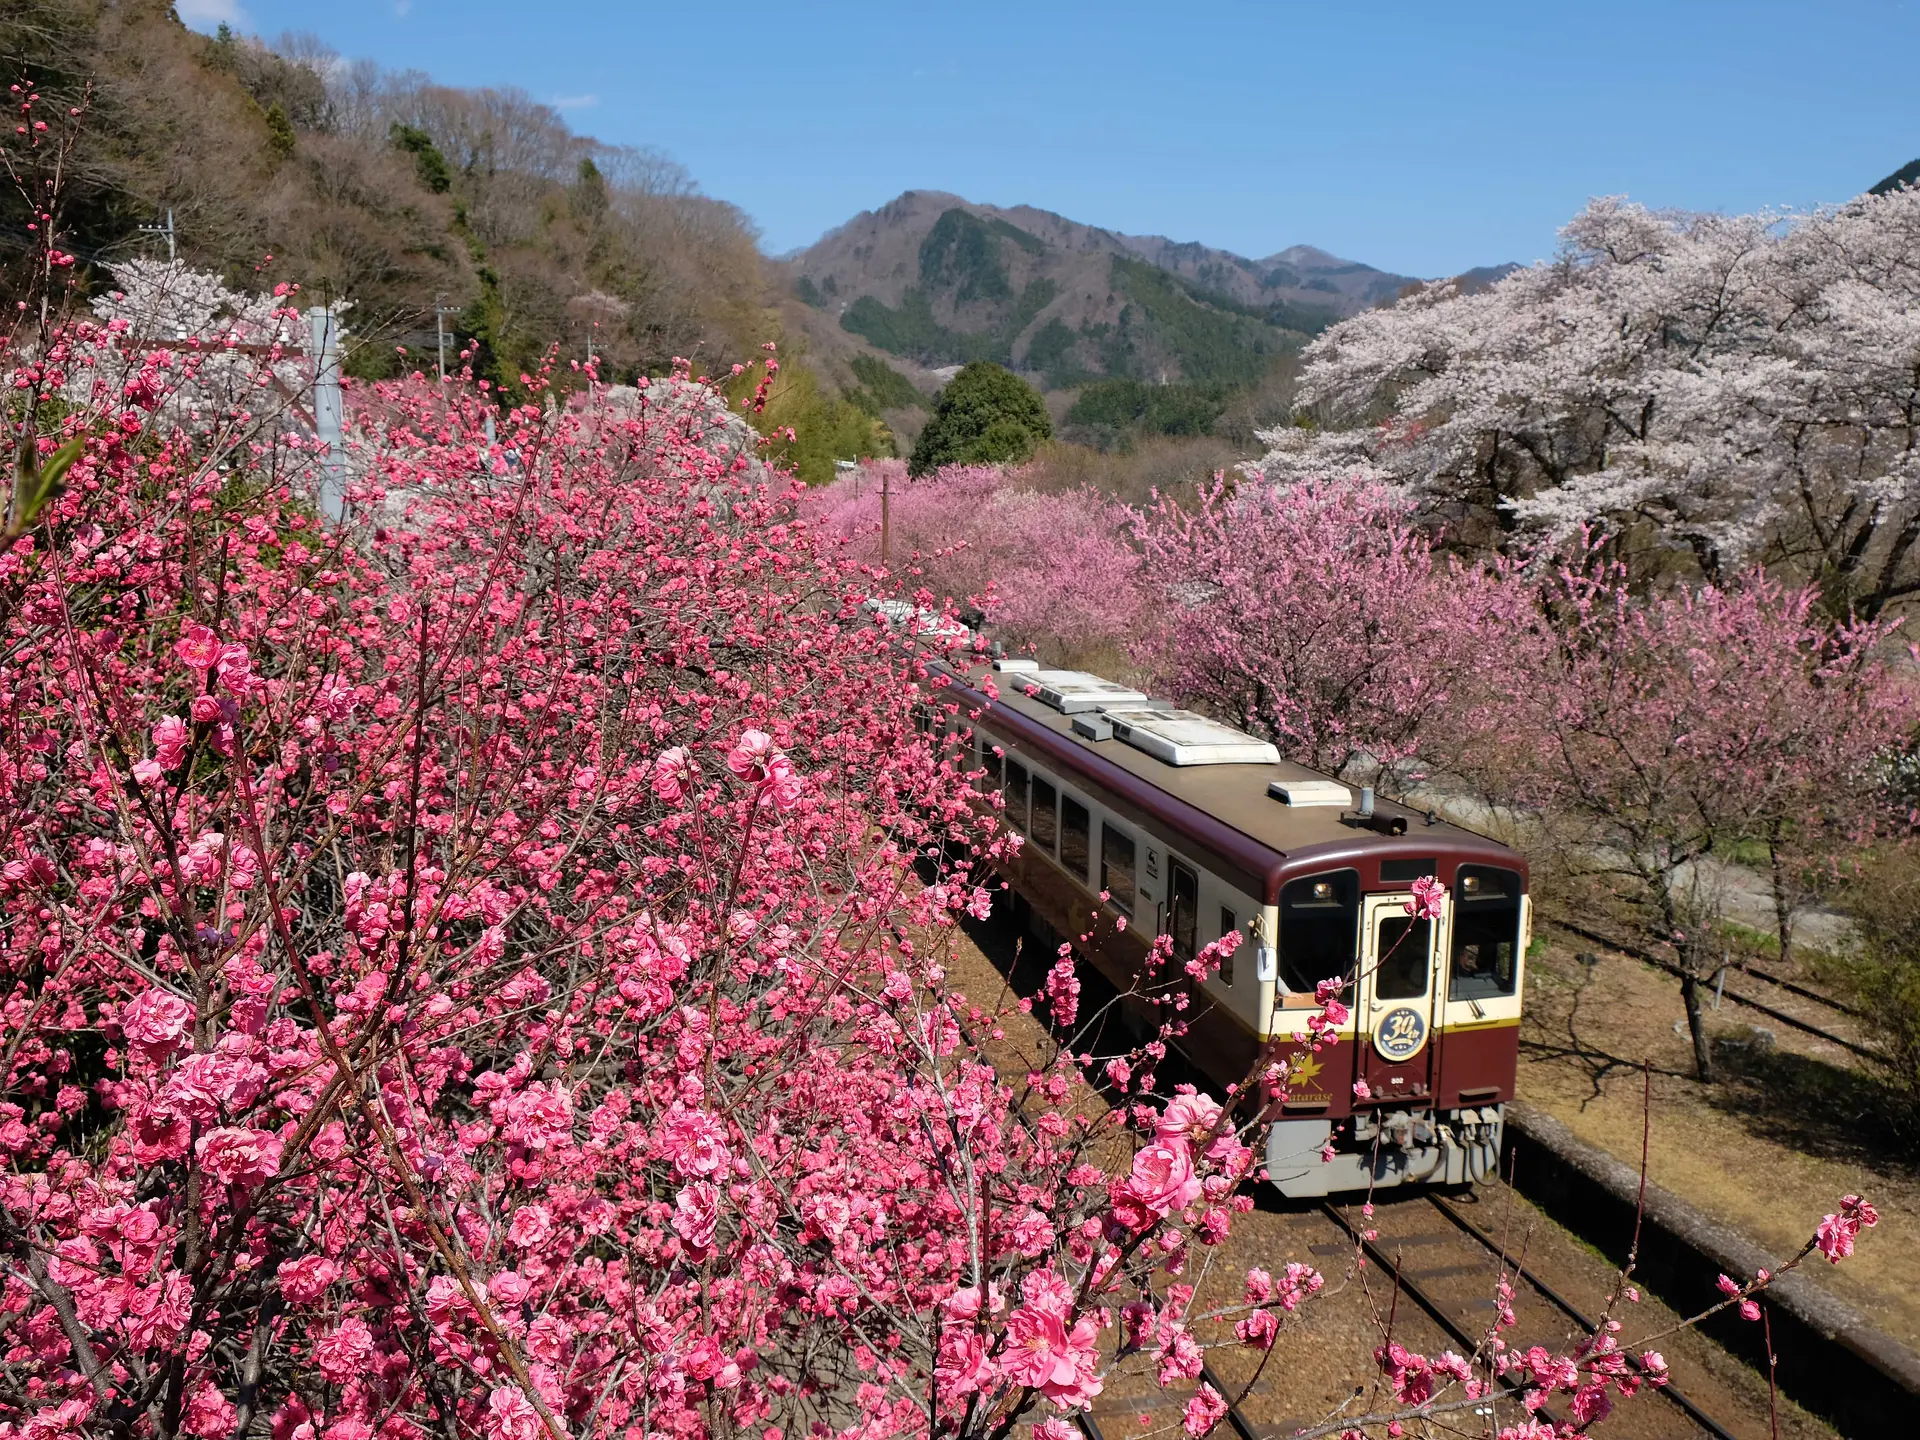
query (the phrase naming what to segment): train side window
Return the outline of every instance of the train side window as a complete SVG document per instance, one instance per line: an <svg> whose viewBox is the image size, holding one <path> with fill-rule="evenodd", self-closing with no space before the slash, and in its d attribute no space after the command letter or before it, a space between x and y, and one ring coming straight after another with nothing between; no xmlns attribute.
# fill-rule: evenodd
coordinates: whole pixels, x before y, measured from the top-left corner
<svg viewBox="0 0 1920 1440"><path fill-rule="evenodd" d="M975 730L974 734L976 749L977 766L984 772L976 782L977 788L983 792L990 792L1001 787L1001 757L992 738L984 732Z"/></svg>
<svg viewBox="0 0 1920 1440"><path fill-rule="evenodd" d="M1136 845L1132 838L1109 824L1102 824L1101 889L1108 892L1111 903L1124 913L1132 914L1136 903Z"/></svg>
<svg viewBox="0 0 1920 1440"><path fill-rule="evenodd" d="M1054 784L1035 775L1032 781L1031 838L1036 845L1050 856L1056 853L1058 842L1057 794Z"/></svg>
<svg viewBox="0 0 1920 1440"><path fill-rule="evenodd" d="M1513 995L1516 986L1521 890L1518 872L1495 867L1461 866L1455 882L1448 998L1456 1002Z"/></svg>
<svg viewBox="0 0 1920 1440"><path fill-rule="evenodd" d="M1005 781L1003 792L1006 818L1011 825L1024 833L1028 825L1028 772L1024 766L1009 758L1005 765Z"/></svg>
<svg viewBox="0 0 1920 1440"><path fill-rule="evenodd" d="M1220 910L1219 936L1223 939L1238 932L1238 922L1235 912L1223 906ZM1237 954L1227 954L1221 959L1219 973L1221 983L1230 987L1234 984L1235 960ZM1242 944L1246 943L1243 937Z"/></svg>
<svg viewBox="0 0 1920 1440"><path fill-rule="evenodd" d="M1357 960L1360 916L1358 874L1350 868L1297 879L1283 888L1279 908L1279 958L1281 979L1288 991L1313 993L1320 981L1352 975Z"/></svg>
<svg viewBox="0 0 1920 1440"><path fill-rule="evenodd" d="M1063 794L1061 798L1060 856L1062 865L1082 883L1086 881L1091 857L1090 818L1088 810L1076 800Z"/></svg>

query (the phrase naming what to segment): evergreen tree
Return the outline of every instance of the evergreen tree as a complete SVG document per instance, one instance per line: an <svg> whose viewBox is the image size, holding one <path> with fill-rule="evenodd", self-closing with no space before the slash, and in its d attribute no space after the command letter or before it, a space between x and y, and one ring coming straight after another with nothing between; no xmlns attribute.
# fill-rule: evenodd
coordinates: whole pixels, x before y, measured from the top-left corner
<svg viewBox="0 0 1920 1440"><path fill-rule="evenodd" d="M1041 397L1030 385L999 364L979 360L964 367L936 398L933 415L921 433L909 463L909 475L920 476L948 464L1017 463L1030 459L1040 443L1052 437L1052 423Z"/></svg>
<svg viewBox="0 0 1920 1440"><path fill-rule="evenodd" d="M414 156L418 178L427 189L437 194L448 193L452 183L452 170L426 130L395 121L389 130L389 141L395 148Z"/></svg>
<svg viewBox="0 0 1920 1440"><path fill-rule="evenodd" d="M269 134L269 145L274 154L282 159L292 157L296 147L296 134L285 109L279 100L275 100L264 113Z"/></svg>
<svg viewBox="0 0 1920 1440"><path fill-rule="evenodd" d="M605 177L590 156L581 158L577 168L577 180L570 197L571 208L582 222L589 225L597 224L606 213L609 203L609 196Z"/></svg>

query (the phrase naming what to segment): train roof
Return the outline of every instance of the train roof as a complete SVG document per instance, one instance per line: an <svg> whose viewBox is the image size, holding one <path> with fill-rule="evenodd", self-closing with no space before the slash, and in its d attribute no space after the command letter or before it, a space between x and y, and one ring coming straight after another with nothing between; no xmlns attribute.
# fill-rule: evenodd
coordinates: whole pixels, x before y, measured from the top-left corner
<svg viewBox="0 0 1920 1440"><path fill-rule="evenodd" d="M1524 860L1507 846L1425 812L1377 798L1376 814L1406 820L1406 834L1385 835L1356 821L1357 791L1322 773L1283 759L1266 742L1127 687L1081 672L1040 669L1032 663L954 653L951 623L930 651L946 649L946 658L927 661L956 687L963 712L1010 749L1106 793L1146 824L1171 832L1214 857L1270 904L1288 877L1341 864L1398 857L1435 857L1527 870Z"/></svg>

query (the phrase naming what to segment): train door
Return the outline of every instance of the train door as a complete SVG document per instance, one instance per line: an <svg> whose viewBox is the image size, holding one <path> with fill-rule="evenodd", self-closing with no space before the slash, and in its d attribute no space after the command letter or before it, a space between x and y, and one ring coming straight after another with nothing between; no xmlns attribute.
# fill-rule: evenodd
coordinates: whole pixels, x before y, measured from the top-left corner
<svg viewBox="0 0 1920 1440"><path fill-rule="evenodd" d="M1190 1014L1205 1001L1204 994L1184 969L1198 951L1198 924L1199 880L1197 872L1183 861L1168 855L1167 899L1157 907L1158 930L1171 938L1171 971L1164 977L1169 987L1190 996Z"/></svg>
<svg viewBox="0 0 1920 1440"><path fill-rule="evenodd" d="M1168 900L1161 906L1159 916L1161 931L1171 937L1173 960L1183 967L1197 952L1199 885L1198 875L1193 868L1176 858L1169 857Z"/></svg>
<svg viewBox="0 0 1920 1440"><path fill-rule="evenodd" d="M1436 923L1407 913L1404 896L1374 896L1364 901L1360 1029L1368 1038L1362 1049L1359 1071L1376 1101L1424 1100L1431 1095L1435 986Z"/></svg>

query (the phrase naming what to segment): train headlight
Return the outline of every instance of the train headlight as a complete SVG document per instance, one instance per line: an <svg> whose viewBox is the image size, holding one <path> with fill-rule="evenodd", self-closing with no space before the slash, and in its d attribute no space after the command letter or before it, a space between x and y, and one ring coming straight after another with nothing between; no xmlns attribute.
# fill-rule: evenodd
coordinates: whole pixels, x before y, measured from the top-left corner
<svg viewBox="0 0 1920 1440"><path fill-rule="evenodd" d="M1471 897L1479 895L1483 887L1481 877L1474 875L1466 875L1461 878L1461 889L1464 896Z"/></svg>
<svg viewBox="0 0 1920 1440"><path fill-rule="evenodd" d="M1335 900L1333 883L1325 881L1320 881L1313 884L1311 888L1311 900L1316 903L1331 903Z"/></svg>

